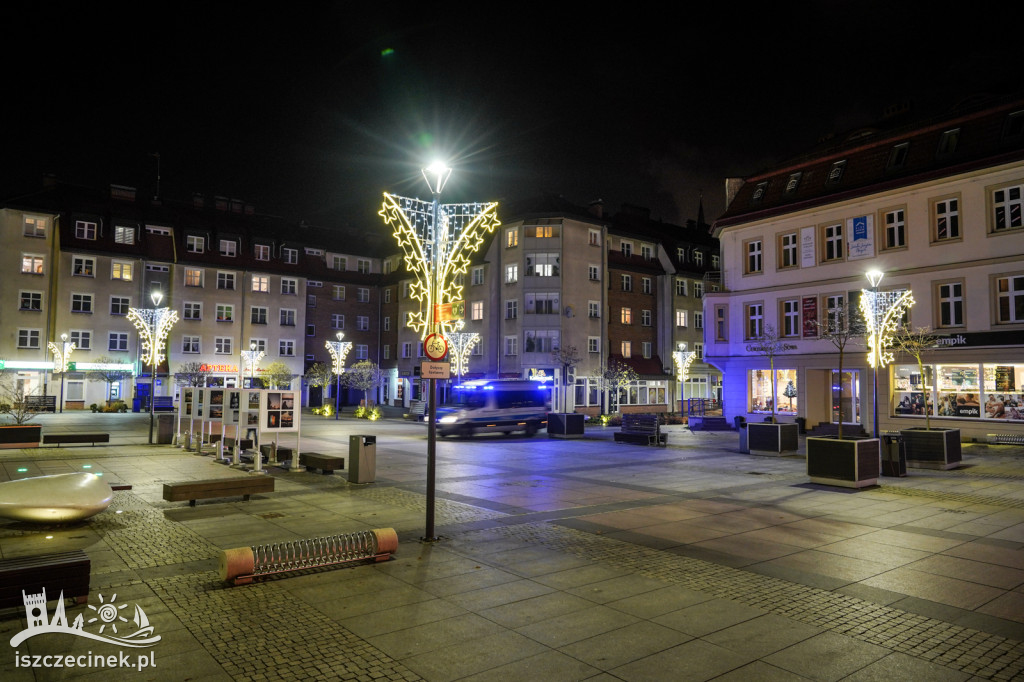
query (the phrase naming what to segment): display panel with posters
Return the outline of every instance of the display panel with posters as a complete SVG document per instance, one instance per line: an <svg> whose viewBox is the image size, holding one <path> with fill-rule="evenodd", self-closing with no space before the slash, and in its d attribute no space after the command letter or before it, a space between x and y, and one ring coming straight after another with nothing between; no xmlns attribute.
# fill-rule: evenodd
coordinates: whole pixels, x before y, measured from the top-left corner
<svg viewBox="0 0 1024 682"><path fill-rule="evenodd" d="M299 425L299 413L296 407L296 393L290 390L286 391L271 390L266 392L266 399L260 426L263 431L288 431L297 430Z"/></svg>
<svg viewBox="0 0 1024 682"><path fill-rule="evenodd" d="M208 415L207 419L210 421L222 421L224 413L225 393L224 389L214 388L216 389L204 389L208 394Z"/></svg>
<svg viewBox="0 0 1024 682"><path fill-rule="evenodd" d="M194 397L195 395L193 417L201 420L205 419L205 401L207 389L195 389Z"/></svg>
<svg viewBox="0 0 1024 682"><path fill-rule="evenodd" d="M237 390L229 389L225 391L225 403L222 420L226 424L231 425L235 425L239 424L240 418L240 397L241 391Z"/></svg>

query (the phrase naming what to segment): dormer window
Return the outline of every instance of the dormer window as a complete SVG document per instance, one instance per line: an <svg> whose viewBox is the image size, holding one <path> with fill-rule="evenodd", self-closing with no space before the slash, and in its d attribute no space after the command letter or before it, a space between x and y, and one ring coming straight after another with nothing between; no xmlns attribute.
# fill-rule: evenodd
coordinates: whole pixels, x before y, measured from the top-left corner
<svg viewBox="0 0 1024 682"><path fill-rule="evenodd" d="M894 145L890 151L886 167L887 172L899 170L905 167L909 148L909 143L905 142Z"/></svg>
<svg viewBox="0 0 1024 682"><path fill-rule="evenodd" d="M1024 133L1024 111L1016 111L1008 115L1003 134L1003 142L1018 140Z"/></svg>
<svg viewBox="0 0 1024 682"><path fill-rule="evenodd" d="M844 173L846 165L846 160L833 162L828 174L826 184L836 184L840 182Z"/></svg>
<svg viewBox="0 0 1024 682"><path fill-rule="evenodd" d="M758 183L756 187L752 196L752 203L760 203L762 200L766 191L768 183L767 181Z"/></svg>
<svg viewBox="0 0 1024 682"><path fill-rule="evenodd" d="M940 158L947 157L955 153L958 143L960 132L959 128L944 131L940 137L936 152L936 158Z"/></svg>
<svg viewBox="0 0 1024 682"><path fill-rule="evenodd" d="M784 192L788 195L795 193L795 192L799 186L800 181L802 177L802 172L795 172L790 175Z"/></svg>

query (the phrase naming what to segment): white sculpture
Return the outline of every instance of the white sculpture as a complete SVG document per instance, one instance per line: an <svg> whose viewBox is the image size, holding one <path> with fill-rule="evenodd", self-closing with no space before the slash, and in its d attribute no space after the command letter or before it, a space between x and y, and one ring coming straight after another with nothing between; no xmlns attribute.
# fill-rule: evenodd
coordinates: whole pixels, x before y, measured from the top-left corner
<svg viewBox="0 0 1024 682"><path fill-rule="evenodd" d="M109 506L113 498L113 490L100 477L90 473L78 472L43 476L0 482L0 517L14 520L47 523L60 523L85 519L100 513Z"/></svg>

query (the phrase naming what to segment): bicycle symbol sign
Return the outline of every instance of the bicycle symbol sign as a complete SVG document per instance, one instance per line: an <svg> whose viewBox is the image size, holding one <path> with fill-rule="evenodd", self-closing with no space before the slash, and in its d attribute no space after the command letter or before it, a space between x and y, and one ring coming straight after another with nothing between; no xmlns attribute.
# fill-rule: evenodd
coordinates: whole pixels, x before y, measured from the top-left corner
<svg viewBox="0 0 1024 682"><path fill-rule="evenodd" d="M440 334L434 333L427 336L424 342L424 350L427 357L432 360L439 360L445 357L448 351L448 347L447 340Z"/></svg>

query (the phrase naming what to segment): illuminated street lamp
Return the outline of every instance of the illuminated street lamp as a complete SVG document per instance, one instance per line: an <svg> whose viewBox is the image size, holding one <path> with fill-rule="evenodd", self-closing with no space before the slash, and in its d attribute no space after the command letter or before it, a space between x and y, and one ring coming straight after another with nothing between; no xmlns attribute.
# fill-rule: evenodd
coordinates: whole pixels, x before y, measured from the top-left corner
<svg viewBox="0 0 1024 682"><path fill-rule="evenodd" d="M413 274L416 280L410 288L410 296L419 302L420 310L409 315L407 325L419 333L422 341L432 334L445 336L462 328L464 322L459 316L448 314L449 309L462 302L463 287L458 276L467 273L472 255L483 243L487 233L491 233L500 223L496 215L497 203L440 204L440 195L453 170L443 164L436 163L421 171L433 196L431 203L384 193L384 203L379 213L387 225L393 228L393 234L404 254L406 269ZM428 441L426 495L426 541L434 541L434 518L437 386L435 378L429 378ZM434 357L428 349L428 356Z"/></svg>
<svg viewBox="0 0 1024 682"><path fill-rule="evenodd" d="M678 350L674 351L672 355L676 371L677 382L680 388L680 408L682 411L682 403L685 398L685 385L689 375L689 369L696 357L696 351L686 351L686 343L680 342L678 345Z"/></svg>
<svg viewBox="0 0 1024 682"><path fill-rule="evenodd" d="M48 342L48 348L55 357L54 362L53 372L61 374L60 401L60 413L63 413L64 401L64 380L66 372L71 369L70 358L76 347L75 343L67 341L68 335L62 332L61 337L62 344L59 348L54 342Z"/></svg>
<svg viewBox="0 0 1024 682"><path fill-rule="evenodd" d="M353 346L352 342L343 342L344 332L338 332L336 333L337 341L325 340L325 345L331 355L332 361L332 370L336 376L336 403L335 418L338 419L340 400L340 376L344 371L344 367L347 355Z"/></svg>
<svg viewBox="0 0 1024 682"><path fill-rule="evenodd" d="M257 350L257 344L254 342L250 342L250 349L247 351L241 351L240 355L245 363L247 368L250 372L250 388L254 388L254 375L260 361L265 355L264 350Z"/></svg>
<svg viewBox="0 0 1024 682"><path fill-rule="evenodd" d="M883 368L895 358L888 347L893 335L900 325L904 314L914 303L911 291L905 290L878 292L878 287L884 275L882 271L872 270L866 274L871 285L871 290L862 290L859 307L868 327L868 362L872 368L873 398L873 438L879 438L878 413L878 397L877 374L879 367Z"/></svg>
<svg viewBox="0 0 1024 682"><path fill-rule="evenodd" d="M150 416L149 443L153 444L154 414L154 404L157 366L165 359L165 341L173 325L178 319L177 312L165 307L159 307L163 297L159 289L154 289L151 295L154 308L129 308L128 319L132 321L139 333L142 352L141 359L142 363L151 365Z"/></svg>

